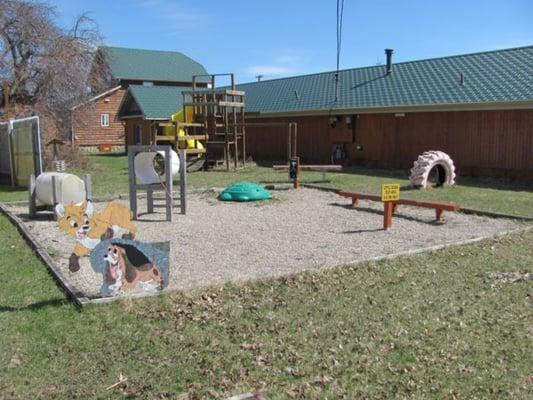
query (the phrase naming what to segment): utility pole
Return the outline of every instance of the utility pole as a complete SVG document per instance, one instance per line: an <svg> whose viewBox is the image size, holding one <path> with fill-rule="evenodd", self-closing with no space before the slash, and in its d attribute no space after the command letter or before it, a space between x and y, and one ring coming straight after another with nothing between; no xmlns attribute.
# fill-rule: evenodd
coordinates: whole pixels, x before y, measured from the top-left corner
<svg viewBox="0 0 533 400"><path fill-rule="evenodd" d="M264 76L265 75L260 74L256 76L258 82L261 81L261 80Z"/></svg>

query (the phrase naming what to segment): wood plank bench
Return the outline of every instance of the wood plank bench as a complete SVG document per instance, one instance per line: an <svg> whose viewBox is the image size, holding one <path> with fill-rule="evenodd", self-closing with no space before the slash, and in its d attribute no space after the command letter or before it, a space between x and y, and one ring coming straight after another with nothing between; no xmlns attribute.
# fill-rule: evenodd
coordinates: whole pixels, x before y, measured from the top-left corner
<svg viewBox="0 0 533 400"><path fill-rule="evenodd" d="M325 182L326 180L326 172L342 172L343 168L342 165L302 165L298 164L297 171L297 177L293 180L294 188L299 188L299 181L298 177L299 171L315 171L322 172L322 181ZM290 167L289 165L273 165L273 170L278 171L288 171Z"/></svg>
<svg viewBox="0 0 533 400"><path fill-rule="evenodd" d="M384 222L383 226L385 230L392 226L392 217L394 213L398 211L398 205L405 205L426 208L435 209L437 222L443 222L443 215L444 211L453 211L457 212L460 208L458 204L451 202L431 201L407 199L401 199L394 201L384 202ZM354 206L358 204L360 200L365 200L381 202L381 196L377 195L364 193L342 190L337 193L344 197L351 198Z"/></svg>
<svg viewBox="0 0 533 400"><path fill-rule="evenodd" d="M342 172L342 165L299 165L300 170L304 171L337 172ZM286 171L290 168L289 167L288 165L273 165L273 169L275 170L282 171Z"/></svg>

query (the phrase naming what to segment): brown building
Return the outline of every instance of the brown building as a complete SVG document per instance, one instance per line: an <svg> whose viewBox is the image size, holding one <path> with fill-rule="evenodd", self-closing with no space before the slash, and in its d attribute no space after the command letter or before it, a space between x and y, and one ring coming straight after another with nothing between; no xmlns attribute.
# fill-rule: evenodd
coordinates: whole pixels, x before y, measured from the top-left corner
<svg viewBox="0 0 533 400"><path fill-rule="evenodd" d="M176 88L190 87L193 75L207 74L203 66L179 52L160 51L111 47L100 47L96 54L95 60L103 60L108 64L113 86L107 91L97 95L85 103L72 107L72 143L87 151L106 150L123 151L126 144L126 123L119 119L117 114L127 91L130 86L151 88L154 93L159 87L168 88L175 93ZM150 123L136 134L142 136L148 134ZM178 107L165 109L170 111L165 119L169 118L171 114L177 111ZM130 136L134 136L133 129Z"/></svg>
<svg viewBox="0 0 533 400"><path fill-rule="evenodd" d="M387 65L330 72L243 84L238 87L245 91L250 122L298 122L298 153L304 163L337 163L385 168L409 169L419 154L429 150L440 150L450 154L461 175L524 177L533 179L533 46L518 48L392 64L392 51L387 51ZM261 128L247 127L247 150L256 159L285 159L287 152L287 130L279 128Z"/></svg>
<svg viewBox="0 0 533 400"><path fill-rule="evenodd" d="M117 116L123 121L126 133L125 138L126 145L143 144L150 144L154 142L154 136L156 132L158 122L168 121L171 115L182 109L182 90L186 89L190 90L190 87L167 86L152 86L130 85L117 112Z"/></svg>
<svg viewBox="0 0 533 400"><path fill-rule="evenodd" d="M112 151L123 151L124 147L124 127L121 121L117 117L117 111L124 95L125 90L120 85L99 95L94 97L87 102L77 106L72 109L72 140L78 147L89 149L107 147Z"/></svg>

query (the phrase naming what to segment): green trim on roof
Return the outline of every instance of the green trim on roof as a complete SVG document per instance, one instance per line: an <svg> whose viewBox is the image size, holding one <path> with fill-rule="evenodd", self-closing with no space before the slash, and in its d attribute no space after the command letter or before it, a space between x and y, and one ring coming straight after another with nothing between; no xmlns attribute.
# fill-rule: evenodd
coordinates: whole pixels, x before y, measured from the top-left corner
<svg viewBox="0 0 533 400"><path fill-rule="evenodd" d="M158 81L181 82L191 82L193 75L203 74L207 73L204 67L199 63L179 52L127 48L104 46L100 46L98 50L102 52L107 60L111 69L114 78L125 80Z"/></svg>
<svg viewBox="0 0 533 400"><path fill-rule="evenodd" d="M395 63L393 58L392 74L386 75L385 65L341 70L339 74L338 98L335 102L335 71L242 84L238 85L238 89L246 91L246 106L248 112L257 112L266 114L349 109L360 109L414 106L430 106L449 104L475 104L533 100L533 46L516 48L414 61ZM465 81L461 84L461 74Z"/></svg>
<svg viewBox="0 0 533 400"><path fill-rule="evenodd" d="M169 119L172 114L176 112L182 107L183 101L182 90L190 90L190 87L154 86L130 85L122 103L118 111L118 117L128 117L128 110L133 100L134 104L140 110L145 119Z"/></svg>

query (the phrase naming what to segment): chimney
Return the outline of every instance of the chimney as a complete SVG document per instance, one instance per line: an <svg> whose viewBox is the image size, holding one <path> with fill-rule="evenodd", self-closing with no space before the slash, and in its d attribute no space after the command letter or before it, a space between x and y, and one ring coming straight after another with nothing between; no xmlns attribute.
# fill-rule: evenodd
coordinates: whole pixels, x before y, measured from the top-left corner
<svg viewBox="0 0 533 400"><path fill-rule="evenodd" d="M386 59L386 74L390 74L392 71L392 59L393 49L385 49Z"/></svg>

